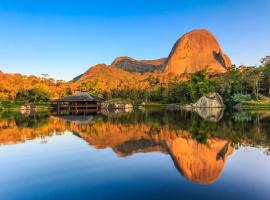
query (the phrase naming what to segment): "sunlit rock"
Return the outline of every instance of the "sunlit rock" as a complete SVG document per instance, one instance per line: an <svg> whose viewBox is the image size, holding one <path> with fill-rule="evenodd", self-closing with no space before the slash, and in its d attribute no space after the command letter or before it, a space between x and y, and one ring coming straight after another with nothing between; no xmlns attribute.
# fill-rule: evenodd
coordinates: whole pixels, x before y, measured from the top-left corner
<svg viewBox="0 0 270 200"><path fill-rule="evenodd" d="M215 37L207 30L194 30L184 35L177 41L172 49L170 54L165 65L164 73L187 74L194 73L198 71L205 70L209 73L213 74L224 73L228 70L231 65L230 59L227 55L223 53L219 44Z"/></svg>
<svg viewBox="0 0 270 200"><path fill-rule="evenodd" d="M221 96L217 93L209 93L203 96L195 103L191 104L192 107L207 108L224 108L225 106L223 102L223 100Z"/></svg>
<svg viewBox="0 0 270 200"><path fill-rule="evenodd" d="M189 111L193 111L199 114L203 119L213 122L217 122L221 120L223 116L224 112L225 105L224 105L222 97L217 93L208 93L200 98L198 101L192 104L184 105L180 107L183 109Z"/></svg>

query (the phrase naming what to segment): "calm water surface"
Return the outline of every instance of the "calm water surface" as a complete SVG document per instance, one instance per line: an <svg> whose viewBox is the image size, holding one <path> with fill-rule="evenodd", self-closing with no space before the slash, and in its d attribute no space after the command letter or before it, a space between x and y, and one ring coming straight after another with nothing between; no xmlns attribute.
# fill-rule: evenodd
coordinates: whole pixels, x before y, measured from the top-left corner
<svg viewBox="0 0 270 200"><path fill-rule="evenodd" d="M0 199L6 200L33 199L173 199L270 199L270 112L243 112L225 113L215 110L210 112L200 111L196 113L177 111L151 110L138 110L130 112L120 112L116 113L104 112L98 115L78 116L52 116L44 114L27 115L0 113L0 169L1 173L0 186Z"/></svg>

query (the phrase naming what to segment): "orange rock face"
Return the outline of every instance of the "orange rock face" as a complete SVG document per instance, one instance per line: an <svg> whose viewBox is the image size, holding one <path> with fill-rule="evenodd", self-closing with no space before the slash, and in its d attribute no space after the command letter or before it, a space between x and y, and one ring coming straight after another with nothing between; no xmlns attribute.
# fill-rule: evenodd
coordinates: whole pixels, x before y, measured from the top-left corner
<svg viewBox="0 0 270 200"><path fill-rule="evenodd" d="M174 161L176 166L185 177L190 180L200 184L210 184L217 180L220 175L225 164L227 158L233 151L233 147L230 146L228 141L223 139L213 138L208 140L208 144L200 144L195 140L188 138L183 138L179 137L173 140L167 140L168 149Z"/></svg>
<svg viewBox="0 0 270 200"><path fill-rule="evenodd" d="M221 73L225 73L230 66L231 66L231 62L229 57L223 53L219 44L215 37L207 30L193 30L180 38L175 44L169 56L163 72L165 73L186 74L193 73L207 68L207 72L213 74Z"/></svg>

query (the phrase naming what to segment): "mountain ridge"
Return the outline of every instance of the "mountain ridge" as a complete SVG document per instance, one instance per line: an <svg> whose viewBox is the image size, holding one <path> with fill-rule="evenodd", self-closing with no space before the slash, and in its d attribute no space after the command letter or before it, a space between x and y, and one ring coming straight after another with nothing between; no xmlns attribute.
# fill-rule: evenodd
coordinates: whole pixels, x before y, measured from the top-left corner
<svg viewBox="0 0 270 200"><path fill-rule="evenodd" d="M143 72L141 73L147 72L160 71L162 68L166 60L166 58L163 58L151 60L139 60L129 57L125 56L121 56L116 58L115 59L111 64L111 66L115 66L122 69L126 71L133 72Z"/></svg>
<svg viewBox="0 0 270 200"><path fill-rule="evenodd" d="M93 66L95 70L91 70L91 66L87 71L73 79L74 82L79 81L85 81L93 79L106 79L105 82L110 81L110 74L114 80L119 79L118 82L124 81L125 77L129 78L133 76L134 79L138 78L136 73L154 73L156 72L165 75L171 73L179 75L191 74L205 69L208 74L219 74L227 72L231 65L231 59L225 54L224 54L217 40L212 33L205 29L195 29L185 34L178 39L174 45L168 57L150 60L139 60L125 56L116 57L110 65L98 64ZM105 77L102 72L109 75ZM115 72L119 75L114 76ZM117 69L123 70L121 72ZM101 73L97 73L98 70Z"/></svg>

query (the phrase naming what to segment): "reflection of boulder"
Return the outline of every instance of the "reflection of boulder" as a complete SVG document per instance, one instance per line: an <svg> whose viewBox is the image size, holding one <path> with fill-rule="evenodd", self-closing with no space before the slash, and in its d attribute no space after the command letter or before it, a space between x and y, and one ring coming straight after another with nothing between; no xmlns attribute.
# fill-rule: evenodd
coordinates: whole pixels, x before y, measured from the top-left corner
<svg viewBox="0 0 270 200"><path fill-rule="evenodd" d="M225 140L214 138L208 140L208 144L200 144L195 140L187 138L178 137L178 138L166 141L167 146L168 150L172 157L174 161L176 166L184 176L188 179L200 184L209 184L214 182L220 175L224 166L226 160L229 155L233 152L233 148L229 145L227 140Z"/></svg>
<svg viewBox="0 0 270 200"><path fill-rule="evenodd" d="M212 122L217 122L221 120L224 114L224 109L222 108L194 108L193 111L197 112L200 116L201 117L206 120Z"/></svg>

